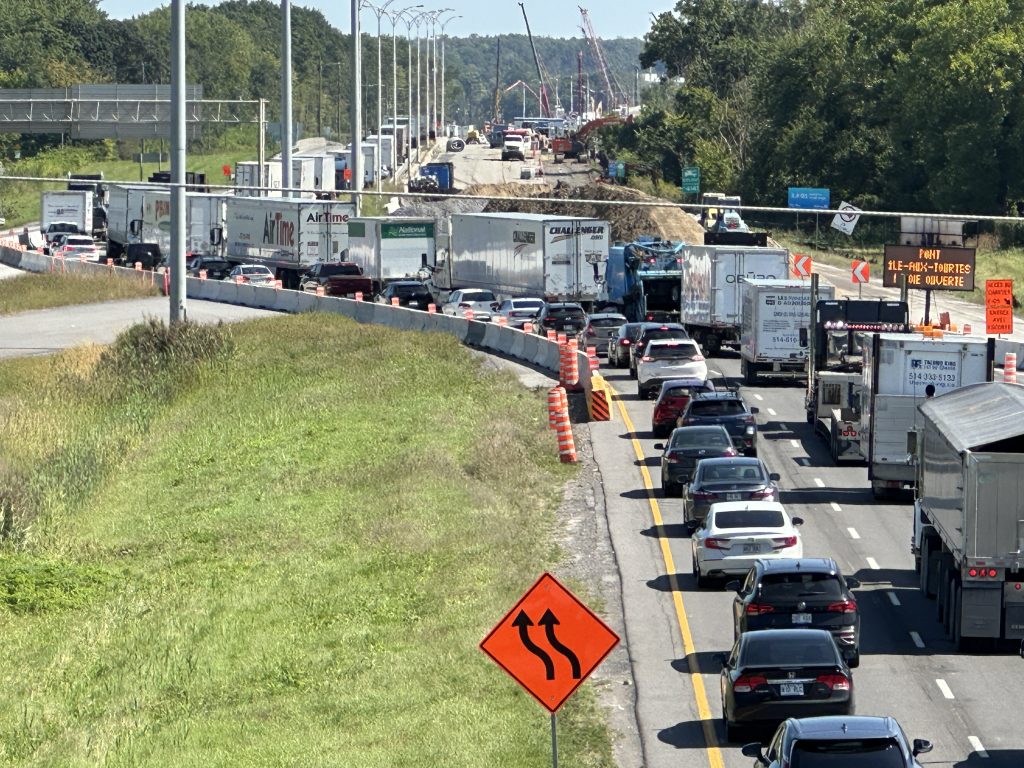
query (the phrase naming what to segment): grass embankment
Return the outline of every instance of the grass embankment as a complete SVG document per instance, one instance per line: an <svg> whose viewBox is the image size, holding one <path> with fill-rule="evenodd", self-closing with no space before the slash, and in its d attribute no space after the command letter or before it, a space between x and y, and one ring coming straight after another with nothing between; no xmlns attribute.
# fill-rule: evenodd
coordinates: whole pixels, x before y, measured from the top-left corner
<svg viewBox="0 0 1024 768"><path fill-rule="evenodd" d="M477 643L531 581L560 557L551 536L562 486L572 471L557 462L540 395L523 390L509 374L483 373L456 341L443 335L390 333L330 315L307 314L218 328L137 326L108 350L81 348L58 357L0 363L0 492L6 541L0 548L0 690L0 763L21 766L405 766L539 766L551 760L547 714L477 649ZM586 685L563 709L559 722L561 758L573 766L611 766L610 737Z"/></svg>
<svg viewBox="0 0 1024 768"><path fill-rule="evenodd" d="M145 272L145 280L131 280L119 279L103 274L25 274L0 281L0 315L10 314L32 310L117 300L155 296L159 294L159 289L149 281L153 273Z"/></svg>

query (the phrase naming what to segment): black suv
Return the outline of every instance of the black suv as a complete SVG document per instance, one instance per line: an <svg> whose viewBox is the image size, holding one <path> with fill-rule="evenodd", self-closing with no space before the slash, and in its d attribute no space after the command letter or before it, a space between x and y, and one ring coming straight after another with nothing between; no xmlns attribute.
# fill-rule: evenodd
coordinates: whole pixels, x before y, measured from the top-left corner
<svg viewBox="0 0 1024 768"><path fill-rule="evenodd" d="M654 339L670 339L689 340L690 336L682 325L677 323L650 323L644 325L630 351L630 357L629 364L631 377L636 378L637 374L637 362L642 358L648 342Z"/></svg>
<svg viewBox="0 0 1024 768"><path fill-rule="evenodd" d="M857 601L850 589L861 586L856 579L844 577L835 561L829 558L756 559L744 582L732 581L725 587L737 592L733 607L735 638L744 632L764 629L809 628L829 630L850 668L859 666L860 615Z"/></svg>
<svg viewBox="0 0 1024 768"><path fill-rule="evenodd" d="M574 336L586 326L587 316L582 306L576 303L555 302L546 304L541 310L537 319L537 332L543 336L547 330L554 330L560 332L564 332L569 336Z"/></svg>
<svg viewBox="0 0 1024 768"><path fill-rule="evenodd" d="M423 283L418 281L400 280L389 283L376 298L377 303L390 304L393 298L397 298L400 306L414 309L427 310L429 305L434 302L433 296Z"/></svg>
<svg viewBox="0 0 1024 768"><path fill-rule="evenodd" d="M207 279L214 280L222 280L226 278L232 270L233 266L229 261L221 258L205 256L194 256L187 264L187 275L198 278L200 271L205 271Z"/></svg>
<svg viewBox="0 0 1024 768"><path fill-rule="evenodd" d="M757 425L754 416L760 410L756 407L748 407L738 392L733 390L697 393L690 400L682 414L677 418L677 426L689 426L719 424L725 426L736 447L748 456L757 456Z"/></svg>

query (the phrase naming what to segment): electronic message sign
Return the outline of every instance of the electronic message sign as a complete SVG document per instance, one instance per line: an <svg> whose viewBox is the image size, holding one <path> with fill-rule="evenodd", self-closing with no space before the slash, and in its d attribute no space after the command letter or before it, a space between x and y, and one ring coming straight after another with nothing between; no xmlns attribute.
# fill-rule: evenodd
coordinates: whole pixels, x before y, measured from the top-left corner
<svg viewBox="0 0 1024 768"><path fill-rule="evenodd" d="M920 289L970 291L974 290L975 262L975 248L947 246L916 246L886 245L884 251L883 285L887 287L899 287L901 275L905 275L907 288Z"/></svg>

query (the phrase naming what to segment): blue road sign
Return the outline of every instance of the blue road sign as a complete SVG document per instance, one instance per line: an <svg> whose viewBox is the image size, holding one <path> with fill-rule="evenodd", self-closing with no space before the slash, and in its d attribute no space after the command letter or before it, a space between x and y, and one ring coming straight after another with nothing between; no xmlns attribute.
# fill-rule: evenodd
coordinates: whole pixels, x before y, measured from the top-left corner
<svg viewBox="0 0 1024 768"><path fill-rule="evenodd" d="M788 208L826 210L830 208L830 190L826 188L810 188L788 187Z"/></svg>

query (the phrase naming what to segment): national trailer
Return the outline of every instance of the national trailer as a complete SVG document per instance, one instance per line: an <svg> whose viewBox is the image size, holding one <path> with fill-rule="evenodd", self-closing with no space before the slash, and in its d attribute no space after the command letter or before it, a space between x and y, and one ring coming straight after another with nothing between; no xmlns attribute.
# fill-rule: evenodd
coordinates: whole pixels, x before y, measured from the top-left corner
<svg viewBox="0 0 1024 768"><path fill-rule="evenodd" d="M948 638L962 651L980 641L1021 640L1024 636L1024 522L1020 506L1024 495L1024 385L986 382L966 386L919 403L918 428L908 435L908 449L915 453L917 475L912 546L921 590L938 602L938 617Z"/></svg>
<svg viewBox="0 0 1024 768"><path fill-rule="evenodd" d="M416 279L434 263L436 254L435 223L433 219L408 218L361 217L350 220L348 230L348 255L346 260L358 264L364 275L370 277L374 285L374 291L378 292L389 282L400 279Z"/></svg>
<svg viewBox="0 0 1024 768"><path fill-rule="evenodd" d="M608 258L610 226L605 220L523 213L481 213L477 214L452 214L450 225L450 246L445 258L440 257L434 276L434 283L442 294L457 288L488 288L500 298L536 297L549 301L579 302L589 311L599 298L603 281L604 265Z"/></svg>

